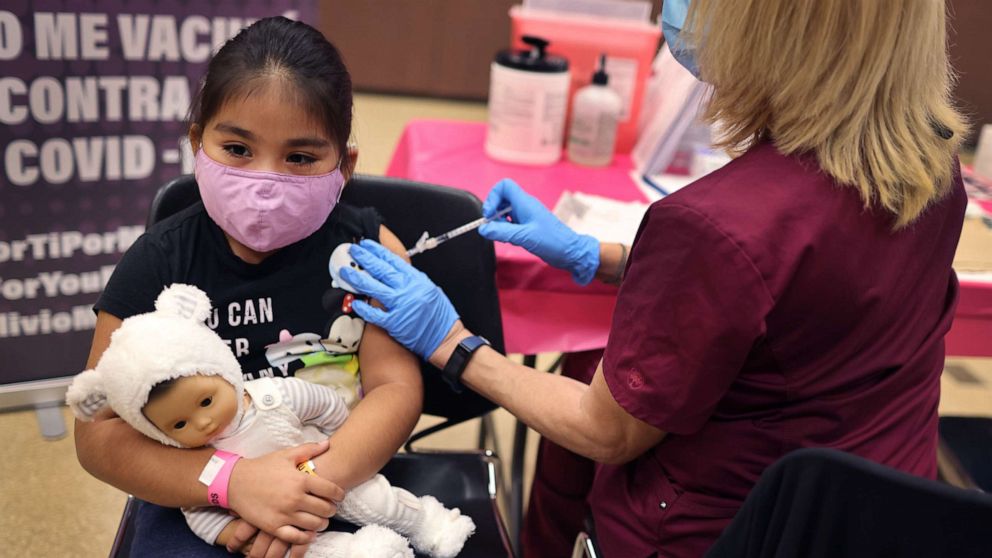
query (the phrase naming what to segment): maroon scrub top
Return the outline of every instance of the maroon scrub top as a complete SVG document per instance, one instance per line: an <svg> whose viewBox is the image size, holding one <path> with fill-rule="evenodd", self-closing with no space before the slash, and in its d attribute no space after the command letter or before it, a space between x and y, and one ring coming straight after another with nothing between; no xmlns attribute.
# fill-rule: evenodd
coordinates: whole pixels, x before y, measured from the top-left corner
<svg viewBox="0 0 992 558"><path fill-rule="evenodd" d="M764 469L793 449L815 446L838 448L925 478L936 476L937 409L946 333L950 327L957 296L957 279L951 268L967 201L958 172L948 193L909 226L894 232L892 214L866 208L855 188L840 186L820 170L813 156L782 156L771 143L761 143L723 168L651 206L640 227L619 294L603 365L605 378L616 401L632 415L668 433L660 444L626 466L599 466L590 501L601 546L608 557L701 556L729 522Z"/></svg>

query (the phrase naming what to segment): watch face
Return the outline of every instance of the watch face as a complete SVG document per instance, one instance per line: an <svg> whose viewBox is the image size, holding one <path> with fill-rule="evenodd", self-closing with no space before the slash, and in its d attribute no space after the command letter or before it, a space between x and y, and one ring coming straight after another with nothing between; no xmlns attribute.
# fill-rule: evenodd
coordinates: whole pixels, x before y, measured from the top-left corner
<svg viewBox="0 0 992 558"><path fill-rule="evenodd" d="M474 351L479 347L483 345L489 345L488 340L481 336L472 336L465 339L460 342L459 346L463 347L469 351Z"/></svg>
<svg viewBox="0 0 992 558"><path fill-rule="evenodd" d="M480 336L473 336L465 339L460 342L444 367L442 371L442 375L455 392L462 392L460 378L469 361L476 350L483 345L488 345L488 341L484 338Z"/></svg>

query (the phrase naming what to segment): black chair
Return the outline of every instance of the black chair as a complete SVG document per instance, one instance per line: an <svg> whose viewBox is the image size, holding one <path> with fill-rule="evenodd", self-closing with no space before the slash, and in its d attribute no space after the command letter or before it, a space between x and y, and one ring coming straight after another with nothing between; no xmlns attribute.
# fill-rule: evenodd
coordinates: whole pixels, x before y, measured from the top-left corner
<svg viewBox="0 0 992 558"><path fill-rule="evenodd" d="M963 488L979 489L985 492L992 492L992 419L981 417L956 417L946 416L939 419L940 444L938 456L941 478L950 484Z"/></svg>
<svg viewBox="0 0 992 558"><path fill-rule="evenodd" d="M765 471L739 511L706 556L710 558L804 557L936 557L975 558L992 556L992 538L988 535L992 521L992 496L918 477L836 450L817 448L799 450L789 454Z"/></svg>
<svg viewBox="0 0 992 558"><path fill-rule="evenodd" d="M460 556L469 557L514 556L497 504L497 487L500 479L498 458L490 451L449 452L418 450L412 447L414 442L449 426L484 415L496 407L493 403L467 390L458 395L444 382L436 368L425 361L422 366L425 395L423 413L445 418L444 422L416 433L408 440L405 453L396 454L382 471L392 483L416 494L431 494L450 507L458 507L475 521L478 530L467 542ZM412 246L425 229L436 234L481 217L481 203L474 195L461 190L390 178L358 175L352 178L343 192L342 200L355 206L374 207L383 218L383 222L406 246ZM492 242L470 233L449 241L440 249L414 256L413 263L443 289L469 329L487 338L496 350L504 352L502 325L495 280L495 254ZM182 176L163 185L153 199L148 220L149 226L200 200L193 176ZM130 544L132 516L138 502L130 495L110 556L127 556ZM347 529L351 526L334 521L331 528Z"/></svg>
<svg viewBox="0 0 992 558"><path fill-rule="evenodd" d="M586 518L584 530L579 532L574 543L571 558L599 558L604 555L598 546L595 531L595 525L591 515Z"/></svg>

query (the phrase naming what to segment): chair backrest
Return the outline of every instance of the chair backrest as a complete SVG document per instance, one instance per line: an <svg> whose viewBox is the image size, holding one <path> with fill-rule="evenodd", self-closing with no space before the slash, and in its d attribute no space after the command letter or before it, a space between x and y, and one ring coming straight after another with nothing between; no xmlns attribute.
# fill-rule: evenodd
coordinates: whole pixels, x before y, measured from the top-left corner
<svg viewBox="0 0 992 558"><path fill-rule="evenodd" d="M198 188L193 175L182 175L162 185L157 191L151 203L147 220L148 227L201 200Z"/></svg>
<svg viewBox="0 0 992 558"><path fill-rule="evenodd" d="M992 540L988 528L992 523L992 496L977 491L961 489L899 471L841 451L823 448L807 448L793 451L765 470L739 511L707 554L707 558L757 558L766 556L808 558L843 556L923 556L992 557Z"/></svg>
<svg viewBox="0 0 992 558"><path fill-rule="evenodd" d="M967 416L969 417L940 416L939 421L939 429L940 441L938 449L938 466L941 477L950 484L966 488L973 488L992 493L992 418Z"/></svg>
<svg viewBox="0 0 992 558"><path fill-rule="evenodd" d="M341 200L355 206L375 208L383 218L383 222L407 246L412 246L425 230L435 235L481 217L481 203L473 194L457 189L391 178L356 175L348 182ZM413 264L427 275L444 290L467 327L476 334L486 337L497 351L504 352L502 325L495 279L495 251L492 243L477 234L466 234L447 242L437 249L413 257ZM424 413L447 418L456 421L479 416L495 408L495 404L468 390L456 395L441 378L440 371L425 361L422 365L425 392ZM161 186L152 203L148 220L149 226L201 200L193 176L187 175L175 179Z"/></svg>

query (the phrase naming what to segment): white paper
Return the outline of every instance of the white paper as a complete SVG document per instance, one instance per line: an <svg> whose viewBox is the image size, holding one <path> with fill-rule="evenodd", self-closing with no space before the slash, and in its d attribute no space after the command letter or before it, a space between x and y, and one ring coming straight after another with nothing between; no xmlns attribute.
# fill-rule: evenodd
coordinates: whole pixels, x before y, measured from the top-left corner
<svg viewBox="0 0 992 558"><path fill-rule="evenodd" d="M602 242L615 242L630 245L633 241L648 204L637 202L624 202L609 198L577 192L564 191L555 206L554 213L562 222L578 233L592 235Z"/></svg>

